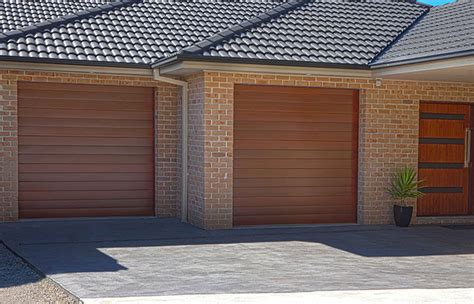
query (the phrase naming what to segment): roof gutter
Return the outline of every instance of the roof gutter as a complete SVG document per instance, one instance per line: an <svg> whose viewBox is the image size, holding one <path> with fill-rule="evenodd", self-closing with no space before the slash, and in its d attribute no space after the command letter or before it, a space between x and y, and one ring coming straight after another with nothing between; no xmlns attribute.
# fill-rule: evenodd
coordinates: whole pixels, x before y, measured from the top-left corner
<svg viewBox="0 0 474 304"><path fill-rule="evenodd" d="M187 82L179 80L173 78L165 77L160 75L159 69L154 69L153 74L154 80L155 80L175 85L180 86L182 90L181 102L182 120L182 137L181 170L181 219L183 222L187 222L188 216L188 110L189 90L189 86Z"/></svg>
<svg viewBox="0 0 474 304"><path fill-rule="evenodd" d="M162 67L178 63L187 60L193 61L227 63L248 64L289 66L303 67L326 68L347 69L366 70L370 70L370 66L366 64L355 64L333 63L316 62L294 61L288 60L266 59L239 58L229 57L215 57L198 55L184 54L179 54L174 56L168 57L158 61L152 64L152 68Z"/></svg>

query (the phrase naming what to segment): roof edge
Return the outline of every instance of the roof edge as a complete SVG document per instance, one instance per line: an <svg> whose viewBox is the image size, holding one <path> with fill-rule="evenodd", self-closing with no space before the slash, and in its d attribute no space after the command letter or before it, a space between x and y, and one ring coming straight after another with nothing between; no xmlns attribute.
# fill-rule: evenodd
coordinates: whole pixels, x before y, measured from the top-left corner
<svg viewBox="0 0 474 304"><path fill-rule="evenodd" d="M224 57L216 57L204 56L193 54L179 54L172 57L167 57L165 62L164 60L151 66L154 68L158 68L161 66L165 66L187 60L192 61L211 62L232 63L265 65L293 66L298 67L315 67L324 68L347 69L370 70L370 66L366 65L335 63L330 63L297 61L283 60L261 59L244 58Z"/></svg>
<svg viewBox="0 0 474 304"><path fill-rule="evenodd" d="M86 60L78 60L51 58L22 57L20 56L0 56L0 62L5 61L14 62L37 63L57 64L70 65L95 66L114 68L112 67L129 68L151 69L151 66L147 64L119 62L92 61Z"/></svg>
<svg viewBox="0 0 474 304"><path fill-rule="evenodd" d="M48 20L11 31L3 33L0 33L0 42L4 42L10 39L15 39L23 36L29 34L39 31L52 28L63 24L69 22L76 21L76 20L90 17L106 12L110 11L144 1L142 0L118 0L113 2L102 5L89 9L83 10L63 16L54 19Z"/></svg>
<svg viewBox="0 0 474 304"><path fill-rule="evenodd" d="M426 6L426 10L419 16L407 27L401 32L388 44L375 56L372 59L369 63L369 65L370 65L376 61L395 45L395 44L417 25L418 25L425 16L429 13L431 8Z"/></svg>
<svg viewBox="0 0 474 304"><path fill-rule="evenodd" d="M372 64L369 66L373 69L379 69L384 68L404 65L421 63L440 60L456 58L461 57L474 56L474 49L469 50L459 51L447 53L439 55L431 55L400 60L382 63L376 64Z"/></svg>
<svg viewBox="0 0 474 304"><path fill-rule="evenodd" d="M242 22L236 25L230 27L216 34L198 42L179 51L177 55L192 54L196 54L222 42L223 41L268 21L271 19L276 18L284 14L308 3L311 0L292 0L283 4L273 8L251 19ZM161 61L169 61L166 59L172 58L175 54L171 57L167 57L156 61L152 63L152 66L158 65Z"/></svg>

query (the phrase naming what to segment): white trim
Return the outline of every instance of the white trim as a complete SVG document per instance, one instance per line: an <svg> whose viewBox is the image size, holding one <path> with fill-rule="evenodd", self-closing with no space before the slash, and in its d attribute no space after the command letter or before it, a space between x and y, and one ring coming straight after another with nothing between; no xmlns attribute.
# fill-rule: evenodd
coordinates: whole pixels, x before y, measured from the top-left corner
<svg viewBox="0 0 474 304"><path fill-rule="evenodd" d="M0 69L28 70L33 71L42 71L65 72L90 73L91 74L108 74L134 76L153 76L153 69L130 68L114 67L90 66L83 65L63 64L35 63L25 62L18 62L0 61Z"/></svg>
<svg viewBox="0 0 474 304"><path fill-rule="evenodd" d="M391 76L405 74L430 71L435 70L455 68L466 67L471 67L474 71L474 56L467 56L465 57L457 58L442 60L427 62L390 67L380 68L374 68L372 72L374 77L378 77Z"/></svg>
<svg viewBox="0 0 474 304"><path fill-rule="evenodd" d="M170 75L189 75L203 70L214 71L237 72L276 74L286 75L290 74L307 75L336 76L359 77L372 77L372 72L369 70L347 69L331 68L323 68L294 66L272 65L245 64L227 63L193 61L184 61L159 68L161 75L169 74Z"/></svg>

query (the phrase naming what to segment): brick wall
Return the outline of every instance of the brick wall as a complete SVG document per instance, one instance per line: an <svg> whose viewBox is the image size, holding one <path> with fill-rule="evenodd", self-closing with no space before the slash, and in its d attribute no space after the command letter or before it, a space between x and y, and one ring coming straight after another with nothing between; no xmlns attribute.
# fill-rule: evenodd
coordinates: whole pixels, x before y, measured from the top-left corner
<svg viewBox="0 0 474 304"><path fill-rule="evenodd" d="M233 84L281 85L360 89L360 108L358 222L365 224L388 223L392 221L391 202L384 190L394 169L407 164L416 167L418 155L418 108L420 100L435 101L474 102L474 85L450 83L384 80L378 88L372 79L361 78L276 75L237 73L203 72L187 78L190 84L189 117L189 155L188 218L192 224L209 229L228 228L232 226L233 119ZM176 216L180 213L179 172L180 129L179 88L171 85L157 82L148 77L121 76L72 73L14 71L0 70L0 221L16 220L18 216L17 161L17 81L35 81L155 87L156 96L155 112L156 126L156 215L161 216Z"/></svg>
<svg viewBox="0 0 474 304"><path fill-rule="evenodd" d="M21 71L13 70L0 70L0 221L12 221L18 218L18 185L17 167L18 159L17 153L18 149L17 126L17 81L23 81L88 84L153 87L156 95L155 102L155 183L156 195L155 204L157 216L172 217L177 215L177 155L178 128L177 123L177 103L179 89L175 86L155 81L150 77L123 76L95 74Z"/></svg>
<svg viewBox="0 0 474 304"><path fill-rule="evenodd" d="M204 130L199 129L199 139L195 139L197 145L189 157L199 159L196 165L193 184L200 185L200 195L196 203L199 207L199 226L211 229L232 227L232 170L233 134L233 96L234 84L276 85L356 89L360 90L359 182L358 197L358 222L364 224L392 223L391 201L385 192L389 179L396 168L406 165L416 166L418 157L418 123L419 101L435 101L474 102L474 85L450 83L389 80L383 80L381 87L376 87L374 80L365 78L329 77L214 72L209 71L192 77L193 87L193 100L190 106L194 113L192 120L197 128L201 128L200 121L204 121ZM206 180L203 189L199 179Z"/></svg>
<svg viewBox="0 0 474 304"><path fill-rule="evenodd" d="M189 88L188 115L188 179L188 221L192 224L201 227L205 227L205 205L205 168L204 161L205 139L204 126L205 122L204 117L205 113L204 100L204 79L202 73L188 78Z"/></svg>

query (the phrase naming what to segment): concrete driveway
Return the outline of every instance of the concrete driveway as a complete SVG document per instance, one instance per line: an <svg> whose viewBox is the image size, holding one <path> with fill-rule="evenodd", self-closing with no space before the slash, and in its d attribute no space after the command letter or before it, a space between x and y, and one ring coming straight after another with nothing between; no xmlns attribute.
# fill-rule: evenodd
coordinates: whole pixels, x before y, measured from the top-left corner
<svg viewBox="0 0 474 304"><path fill-rule="evenodd" d="M474 229L454 229L434 226L414 227L404 229L391 226L345 226L253 229L238 229L222 231L204 231L175 220L149 218L145 219L133 219L24 222L12 224L0 224L0 237L18 253L62 286L85 301L91 303L139 302L194 303L274 303L278 302L313 303L317 300L327 303L358 303L411 303L474 303Z"/></svg>

